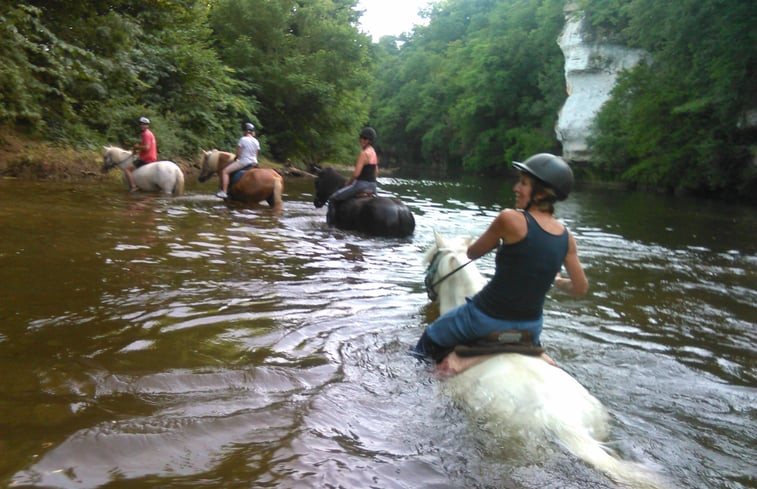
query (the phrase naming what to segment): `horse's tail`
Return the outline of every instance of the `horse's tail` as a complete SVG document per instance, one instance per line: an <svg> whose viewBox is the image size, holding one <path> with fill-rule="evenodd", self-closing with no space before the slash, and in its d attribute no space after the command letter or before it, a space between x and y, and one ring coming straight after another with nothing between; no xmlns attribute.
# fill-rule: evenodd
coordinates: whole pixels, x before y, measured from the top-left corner
<svg viewBox="0 0 757 489"><path fill-rule="evenodd" d="M607 447L584 430L578 430L563 426L554 433L562 445L569 451L605 474L616 482L622 487L627 487L637 489L665 489L663 483L655 473L641 464L621 459L611 453Z"/></svg>
<svg viewBox="0 0 757 489"><path fill-rule="evenodd" d="M274 179L274 186L272 196L272 208L275 210L281 210L283 206L283 178L277 174L278 178Z"/></svg>
<svg viewBox="0 0 757 489"><path fill-rule="evenodd" d="M173 195L181 195L184 193L185 185L185 179L183 171L177 166L177 170L178 172L175 184L173 190Z"/></svg>

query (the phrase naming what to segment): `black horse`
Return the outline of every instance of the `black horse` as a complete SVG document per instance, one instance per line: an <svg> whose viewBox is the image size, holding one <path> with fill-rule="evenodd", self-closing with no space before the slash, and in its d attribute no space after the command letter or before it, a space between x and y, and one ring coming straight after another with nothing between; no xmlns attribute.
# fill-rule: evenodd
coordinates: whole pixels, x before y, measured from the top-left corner
<svg viewBox="0 0 757 489"><path fill-rule="evenodd" d="M353 230L374 236L391 237L404 237L413 233L415 226L414 216L408 207L398 199L386 197L354 197L341 201L334 202L328 201L327 223L343 230ZM314 203L316 208L323 207L332 193L343 187L347 179L331 167L326 167L318 173L315 183L316 192Z"/></svg>

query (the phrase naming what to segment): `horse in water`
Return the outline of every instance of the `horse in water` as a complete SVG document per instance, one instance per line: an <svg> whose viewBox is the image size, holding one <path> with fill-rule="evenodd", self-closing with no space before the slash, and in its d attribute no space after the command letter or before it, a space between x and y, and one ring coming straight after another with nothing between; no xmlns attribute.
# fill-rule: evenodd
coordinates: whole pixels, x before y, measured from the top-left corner
<svg viewBox="0 0 757 489"><path fill-rule="evenodd" d="M184 191L185 178L182 170L177 164L171 161L164 160L146 164L133 171L134 182L141 191L160 191L166 194L181 195ZM117 166L124 172L125 168L136 160L137 156L130 151L108 145L104 150L104 161L101 169L104 173ZM128 181L124 173L123 180L128 189Z"/></svg>
<svg viewBox="0 0 757 489"><path fill-rule="evenodd" d="M659 489L664 486L649 469L638 464L620 459L611 452L604 442L609 434L609 416L604 406L568 373L540 358L541 348L510 338L512 332L503 332L495 342L459 346L440 365L447 365L456 374L447 378L445 388L453 397L459 399L474 413L486 421L488 426L496 426L504 436L527 435L532 442L537 435L546 440L554 440L576 456L603 472L624 487ZM466 253L470 240L459 239L445 240L435 231L435 242L424 255L424 263L428 266L425 283L430 299L438 300L441 315L463 303L467 297L475 294L486 282ZM523 440L522 447L529 445Z"/></svg>
<svg viewBox="0 0 757 489"><path fill-rule="evenodd" d="M283 177L273 169L263 168L251 168L238 170L230 175L229 198L243 203L256 204L265 201L275 210L281 210L283 203L282 197L284 188ZM200 174L198 178L200 182L204 182L215 174L220 178L222 170L228 165L232 163L236 156L234 153L215 150L203 151L203 156Z"/></svg>
<svg viewBox="0 0 757 489"><path fill-rule="evenodd" d="M359 196L336 202L328 201L329 197L337 190L345 186L347 179L331 167L326 167L318 173L315 183L316 194L314 200L315 208L321 208L328 202L327 223L343 230L355 230L372 236L393 237L403 237L413 234L415 227L415 222L413 214L407 206L397 199L388 197L364 196Z"/></svg>

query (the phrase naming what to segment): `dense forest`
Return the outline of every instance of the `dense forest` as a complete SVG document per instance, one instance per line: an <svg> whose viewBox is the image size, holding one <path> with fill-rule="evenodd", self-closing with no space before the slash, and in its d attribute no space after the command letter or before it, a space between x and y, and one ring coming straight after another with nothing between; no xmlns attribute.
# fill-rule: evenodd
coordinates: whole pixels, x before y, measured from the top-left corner
<svg viewBox="0 0 757 489"><path fill-rule="evenodd" d="M418 165L447 170L502 173L511 161L538 151L562 152L553 130L566 95L563 56L556 42L564 23L565 0L445 0L432 3L425 13L427 23L399 37L384 37L376 44L360 30L357 0L157 0L65 1L31 0L22 4L0 3L0 48L5 59L0 74L0 126L82 149L134 141L138 116L151 118L163 158L196 156L201 148L233 148L242 121L250 120L258 126L265 157L304 163L352 162L359 127L370 123L379 132L378 149L386 165ZM581 169L583 175L657 188L754 201L757 190L757 77L755 73L757 3L752 0L576 0L597 39L643 49L650 54L646 62L622 74L609 102L601 109L591 139L594 160Z"/></svg>

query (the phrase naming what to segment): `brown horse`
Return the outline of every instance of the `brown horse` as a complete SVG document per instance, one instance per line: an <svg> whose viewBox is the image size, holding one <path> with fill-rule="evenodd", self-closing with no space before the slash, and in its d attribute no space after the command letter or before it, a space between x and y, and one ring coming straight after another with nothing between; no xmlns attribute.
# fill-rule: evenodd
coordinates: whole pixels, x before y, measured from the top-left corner
<svg viewBox="0 0 757 489"><path fill-rule="evenodd" d="M241 178L235 182L232 174L232 182L229 189L229 198L240 202L256 204L265 200L273 209L280 210L282 206L282 197L284 186L282 176L273 169L261 168L253 168L245 171ZM222 170L227 166L232 163L236 156L232 153L215 150L203 151L202 167L198 178L200 182L204 182L215 174L220 178Z"/></svg>

